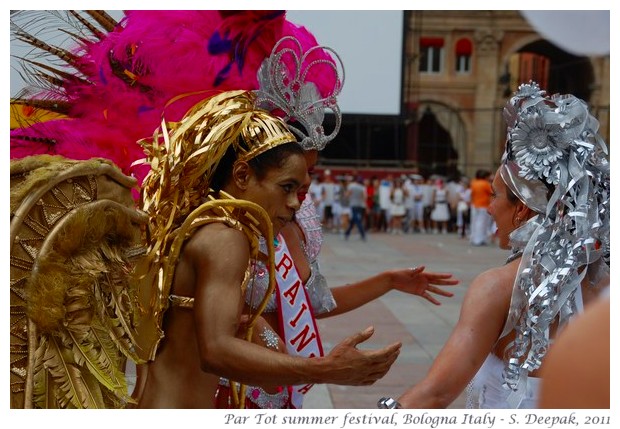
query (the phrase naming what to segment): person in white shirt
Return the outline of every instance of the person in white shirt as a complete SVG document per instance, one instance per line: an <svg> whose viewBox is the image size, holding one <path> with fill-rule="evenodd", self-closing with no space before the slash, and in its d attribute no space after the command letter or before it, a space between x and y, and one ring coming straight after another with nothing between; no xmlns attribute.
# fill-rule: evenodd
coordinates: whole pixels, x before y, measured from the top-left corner
<svg viewBox="0 0 620 429"><path fill-rule="evenodd" d="M407 194L406 190L404 189L402 179L399 178L395 179L391 194L391 230L393 234L403 234L403 223L406 213L405 201Z"/></svg>
<svg viewBox="0 0 620 429"><path fill-rule="evenodd" d="M412 182L408 190L409 192L409 198L412 203L411 216L410 214L409 222L413 232L418 232L425 233L424 218L424 177L418 174L414 174L411 176Z"/></svg>
<svg viewBox="0 0 620 429"><path fill-rule="evenodd" d="M405 216L403 228L404 232L407 233L414 228L412 224L414 213L413 214L414 209L413 190L414 190L413 181L409 176L403 174L403 187L406 191L405 202L406 215Z"/></svg>
<svg viewBox="0 0 620 429"><path fill-rule="evenodd" d="M432 227L431 214L433 207L434 194L434 190L433 179L429 177L426 182L420 185L422 189L423 222L425 230L432 231Z"/></svg>
<svg viewBox="0 0 620 429"><path fill-rule="evenodd" d="M459 196L459 200L457 204L457 217L456 222L457 232L461 238L465 238L469 227L469 220L471 196L471 190L469 186L469 179L463 176L461 179L461 183L462 187Z"/></svg>
<svg viewBox="0 0 620 429"><path fill-rule="evenodd" d="M379 223L378 227L380 232L386 232L391 221L391 194L393 183L393 175L390 174L381 180L379 188L379 195L380 217Z"/></svg>
<svg viewBox="0 0 620 429"><path fill-rule="evenodd" d="M324 175L324 179L322 185L323 220L323 225L327 231L333 231L334 227L334 206L337 188L338 186L333 179L330 170L325 170Z"/></svg>
<svg viewBox="0 0 620 429"><path fill-rule="evenodd" d="M318 213L321 215L323 214L323 185L319 181L317 175L313 176L308 191L314 203ZM320 220L323 222L323 219Z"/></svg>

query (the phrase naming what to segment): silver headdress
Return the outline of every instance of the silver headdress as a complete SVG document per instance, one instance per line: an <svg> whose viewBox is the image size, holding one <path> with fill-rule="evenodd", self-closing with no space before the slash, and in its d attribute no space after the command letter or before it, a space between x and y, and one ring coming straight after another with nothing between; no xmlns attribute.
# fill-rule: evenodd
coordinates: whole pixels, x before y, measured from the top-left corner
<svg viewBox="0 0 620 429"><path fill-rule="evenodd" d="M502 337L514 329L517 338L505 349L506 368L504 372L504 384L514 391L510 399L514 406L518 404L528 373L538 368L550 344L549 326L556 321L562 326L579 310L582 302L580 285L586 276L592 285L609 272L610 240L610 170L607 147L598 132L599 123L589 112L585 102L571 95L546 96L536 83L522 84L506 106L503 113L508 126L506 148L500 169L500 175L507 185L524 203L538 214L511 234L512 251L524 252L515 281L507 323Z"/></svg>
<svg viewBox="0 0 620 429"><path fill-rule="evenodd" d="M300 41L290 35L279 40L274 47L270 56L264 60L258 72L259 88L256 92L257 96L256 104L260 107L273 112L281 111L291 132L298 137L300 145L306 150L322 150L338 133L341 123L341 114L336 98L341 91L344 80L344 68L339 56L333 49L321 46L315 46L304 52ZM323 122L327 108L335 114L335 127L329 135L324 134ZM329 51L335 59L330 58L325 51ZM320 88L317 84L319 80L322 84Z"/></svg>

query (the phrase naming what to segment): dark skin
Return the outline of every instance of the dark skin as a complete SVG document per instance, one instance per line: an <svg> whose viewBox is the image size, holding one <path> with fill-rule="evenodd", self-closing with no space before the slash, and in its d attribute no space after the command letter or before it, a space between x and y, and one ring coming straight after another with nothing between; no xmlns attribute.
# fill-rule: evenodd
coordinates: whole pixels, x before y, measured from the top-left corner
<svg viewBox="0 0 620 429"><path fill-rule="evenodd" d="M357 333L341 342L325 357L311 359L289 356L241 339L237 335L242 318L243 302L241 287L250 256L249 244L244 234L221 223L215 223L200 227L186 243L180 255L172 288L172 294L194 297L194 309L172 307L166 312L165 336L155 360L150 364L138 408L212 408L219 378L223 376L248 384L261 385L315 383L358 385L372 384L386 373L398 355L401 344L395 343L379 350L359 350L355 347L372 336L372 329ZM233 169L232 176L223 190L237 198L252 201L262 206L271 218L276 233L289 220L300 205L296 193L305 181L306 165L303 156L295 154L289 157L281 168L268 171L262 181L258 179L247 163L238 162Z"/></svg>

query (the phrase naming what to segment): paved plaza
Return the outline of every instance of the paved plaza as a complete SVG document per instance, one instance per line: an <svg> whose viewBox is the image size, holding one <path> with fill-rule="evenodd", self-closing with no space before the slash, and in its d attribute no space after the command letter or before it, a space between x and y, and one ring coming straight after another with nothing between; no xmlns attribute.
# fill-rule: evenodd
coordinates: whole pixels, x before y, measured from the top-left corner
<svg viewBox="0 0 620 429"><path fill-rule="evenodd" d="M306 396L303 408L320 409L364 409L375 408L377 400L383 396L398 397L410 386L423 378L435 357L441 349L458 319L461 303L468 286L479 273L489 268L503 264L510 251L500 249L495 245L476 247L455 234L415 234L395 235L384 233L371 233L364 242L354 233L346 242L341 235L326 233L320 259L322 271L331 287L357 281L389 269L424 265L428 271L451 272L461 283L450 288L456 295L451 298L440 297L441 306L436 306L421 298L392 291L375 301L349 313L318 321L326 353L343 338L372 324L375 328L375 334L359 348L378 348L400 340L403 344L399 357L385 377L371 386L357 387L333 385L315 386ZM465 398L463 393L449 408L464 408Z"/></svg>

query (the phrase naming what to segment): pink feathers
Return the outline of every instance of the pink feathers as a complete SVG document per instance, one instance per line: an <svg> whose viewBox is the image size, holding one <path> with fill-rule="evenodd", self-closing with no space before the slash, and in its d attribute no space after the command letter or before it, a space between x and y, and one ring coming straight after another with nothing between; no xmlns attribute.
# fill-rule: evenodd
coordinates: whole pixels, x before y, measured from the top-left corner
<svg viewBox="0 0 620 429"><path fill-rule="evenodd" d="M94 40L76 48L80 71L86 75L87 83L66 82L62 90L71 107L69 119L58 119L11 131L11 157L16 158L39 153L53 153L76 159L87 159L91 157L104 157L113 161L127 174L133 174L141 181L146 172L130 165L144 155L137 141L149 137L160 124L163 116L167 120L178 120L190 106L207 95L207 91L222 91L232 89L257 89L257 70L277 41L285 35L294 35L308 48L318 43L309 31L286 21L284 11L128 11L120 24L101 41ZM333 77L319 73L312 77L319 89L333 87ZM24 140L23 136L47 139L48 143L40 143Z"/></svg>

